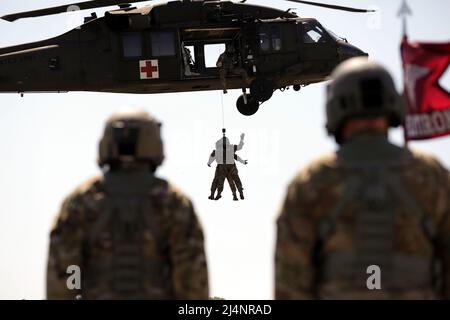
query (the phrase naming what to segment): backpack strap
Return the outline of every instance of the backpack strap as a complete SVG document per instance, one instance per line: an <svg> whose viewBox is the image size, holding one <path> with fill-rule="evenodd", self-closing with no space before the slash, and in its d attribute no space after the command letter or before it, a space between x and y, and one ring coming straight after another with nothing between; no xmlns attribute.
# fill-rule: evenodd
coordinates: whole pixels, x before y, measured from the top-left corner
<svg viewBox="0 0 450 320"><path fill-rule="evenodd" d="M409 207L410 211L409 212L418 218L421 222L424 233L430 241L434 243L436 237L437 231L437 227L434 222L430 215L426 214L425 213L414 198L401 182L399 178L398 174L394 175L389 175L385 176L386 182L389 184L391 192L392 190L402 202L404 206Z"/></svg>
<svg viewBox="0 0 450 320"><path fill-rule="evenodd" d="M347 206L351 201L355 199L356 193L359 189L362 182L356 175L353 175L348 178L345 189L342 195L336 205L330 213L319 224L318 230L319 236L319 242L323 243L334 233L336 226L337 221L343 213Z"/></svg>

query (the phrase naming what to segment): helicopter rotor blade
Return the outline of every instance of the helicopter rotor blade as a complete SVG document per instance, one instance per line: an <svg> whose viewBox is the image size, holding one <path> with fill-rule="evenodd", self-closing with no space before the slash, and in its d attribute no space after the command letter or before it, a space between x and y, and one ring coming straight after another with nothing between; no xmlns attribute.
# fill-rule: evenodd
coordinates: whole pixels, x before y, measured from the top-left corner
<svg viewBox="0 0 450 320"><path fill-rule="evenodd" d="M1 19L11 22L24 18L38 17L57 14L71 11L93 9L98 8L117 5L125 3L131 4L141 2L152 1L150 0L95 0L93 1L88 1L76 3L69 4L53 7L36 10L17 13L5 15L0 18ZM77 10L69 10L72 8Z"/></svg>
<svg viewBox="0 0 450 320"><path fill-rule="evenodd" d="M365 9L360 9L356 8L333 5L320 3L308 1L296 0L285 0L288 1L303 4L321 7L330 9L346 11L360 13L364 13L375 12L375 10Z"/></svg>

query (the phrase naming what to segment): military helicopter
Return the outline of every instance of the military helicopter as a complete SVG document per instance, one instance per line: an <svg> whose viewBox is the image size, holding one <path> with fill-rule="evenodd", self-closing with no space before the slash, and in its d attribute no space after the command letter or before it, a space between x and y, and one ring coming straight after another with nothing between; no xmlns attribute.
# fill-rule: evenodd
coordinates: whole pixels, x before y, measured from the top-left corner
<svg viewBox="0 0 450 320"><path fill-rule="evenodd" d="M142 94L218 90L223 89L218 67L213 63L218 57L207 57L210 47L233 47L232 66L244 69L248 76L247 82L239 75L229 71L225 77L227 89L242 89L243 93L236 102L238 110L246 116L255 114L262 103L270 99L276 89L283 90L292 86L297 91L303 86L324 81L338 63L355 56L367 56L367 54L325 28L316 19L299 17L294 12L240 2L209 0L186 0L155 4L136 8L132 4L149 0L128 0L127 4L112 0L96 0L7 15L0 18L7 21L58 14L73 10L85 10L118 5L118 9L107 11L102 18L92 13L81 26L54 38L0 49L0 92L56 92L83 91ZM372 12L367 10L298 0L286 0L292 2L354 12Z"/></svg>

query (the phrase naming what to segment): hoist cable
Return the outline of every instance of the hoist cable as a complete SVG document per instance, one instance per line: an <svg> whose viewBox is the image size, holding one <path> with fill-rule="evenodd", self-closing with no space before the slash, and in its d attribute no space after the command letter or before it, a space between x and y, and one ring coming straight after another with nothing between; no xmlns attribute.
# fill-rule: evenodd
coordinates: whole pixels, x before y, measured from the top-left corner
<svg viewBox="0 0 450 320"><path fill-rule="evenodd" d="M222 128L225 128L225 118L224 103L224 94L222 91L221 95L221 99L222 115Z"/></svg>

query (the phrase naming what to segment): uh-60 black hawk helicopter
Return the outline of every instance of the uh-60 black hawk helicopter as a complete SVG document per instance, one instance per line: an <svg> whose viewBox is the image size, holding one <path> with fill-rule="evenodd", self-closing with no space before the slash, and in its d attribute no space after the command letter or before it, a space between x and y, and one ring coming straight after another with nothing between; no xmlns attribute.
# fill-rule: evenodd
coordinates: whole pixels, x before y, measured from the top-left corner
<svg viewBox="0 0 450 320"><path fill-rule="evenodd" d="M292 86L297 92L302 86L326 80L333 68L346 59L367 54L325 28L315 19L298 17L295 13L268 7L227 1L193 0L174 1L136 8L131 5L145 0L132 0L127 3L111 0L96 0L3 16L2 19L12 22L19 19L63 13L74 8L82 10L118 5L119 9L106 12L102 18L94 13L79 27L52 39L0 49L0 92L54 92L85 91L141 94L217 90L222 90L225 81L227 89L242 89L243 93L237 101L237 108L243 115L252 115L257 112L261 103L271 98L274 91ZM207 47L218 45L231 49L227 57L232 59L232 68L245 71L247 77L229 72L221 78L219 68L210 62ZM371 12L366 10L305 1L287 0L293 2L353 12Z"/></svg>

